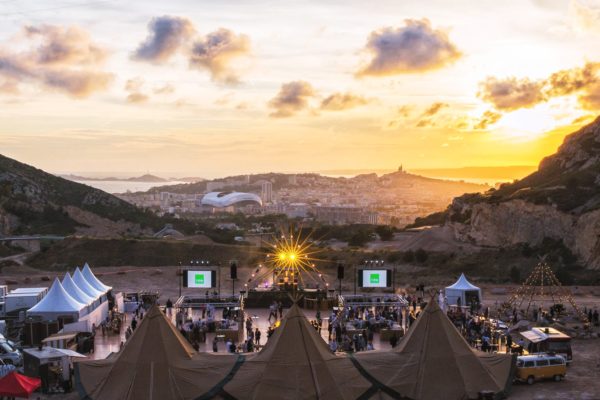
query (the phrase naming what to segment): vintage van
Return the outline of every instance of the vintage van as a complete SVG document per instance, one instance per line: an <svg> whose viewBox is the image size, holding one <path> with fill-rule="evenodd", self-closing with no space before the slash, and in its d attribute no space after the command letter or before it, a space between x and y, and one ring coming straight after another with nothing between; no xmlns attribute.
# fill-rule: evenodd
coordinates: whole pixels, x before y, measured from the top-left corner
<svg viewBox="0 0 600 400"><path fill-rule="evenodd" d="M536 380L551 379L558 381L562 380L566 376L567 368L565 357L558 355L552 355L541 353L541 354L522 356L518 356L517 361L516 380L527 383L532 385Z"/></svg>

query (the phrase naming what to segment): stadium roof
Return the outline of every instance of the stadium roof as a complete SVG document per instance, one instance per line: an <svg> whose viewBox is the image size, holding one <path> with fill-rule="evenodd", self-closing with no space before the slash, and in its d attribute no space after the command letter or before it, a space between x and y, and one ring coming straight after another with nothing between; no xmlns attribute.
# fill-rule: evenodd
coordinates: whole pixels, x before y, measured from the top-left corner
<svg viewBox="0 0 600 400"><path fill-rule="evenodd" d="M201 199L201 204L218 208L222 208L237 205L241 205L249 203L254 203L262 206L262 201L260 197L254 193L238 192L209 192Z"/></svg>

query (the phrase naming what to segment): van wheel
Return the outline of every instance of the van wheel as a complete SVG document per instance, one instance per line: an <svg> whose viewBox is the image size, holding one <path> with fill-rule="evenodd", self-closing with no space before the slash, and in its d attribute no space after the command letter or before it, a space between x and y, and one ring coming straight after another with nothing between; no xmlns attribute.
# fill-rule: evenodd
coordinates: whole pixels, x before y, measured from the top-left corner
<svg viewBox="0 0 600 400"><path fill-rule="evenodd" d="M532 385L535 381L534 377L533 376L529 376L527 379L527 384Z"/></svg>
<svg viewBox="0 0 600 400"><path fill-rule="evenodd" d="M554 377L554 381L559 382L562 380L562 376L560 375L555 375Z"/></svg>

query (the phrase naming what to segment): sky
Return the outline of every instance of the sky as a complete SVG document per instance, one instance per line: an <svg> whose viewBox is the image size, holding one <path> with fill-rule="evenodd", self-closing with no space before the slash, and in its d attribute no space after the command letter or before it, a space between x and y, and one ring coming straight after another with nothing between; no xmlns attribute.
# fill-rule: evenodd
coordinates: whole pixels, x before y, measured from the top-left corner
<svg viewBox="0 0 600 400"><path fill-rule="evenodd" d="M444 168L479 166L535 165L544 157L556 151L565 135L594 120L600 109L600 0L531 1L402 1L308 0L304 1L228 0L217 1L179 0L164 1L0 0L0 153L54 173L146 173L211 177L258 172L293 172L344 169L362 170Z"/></svg>

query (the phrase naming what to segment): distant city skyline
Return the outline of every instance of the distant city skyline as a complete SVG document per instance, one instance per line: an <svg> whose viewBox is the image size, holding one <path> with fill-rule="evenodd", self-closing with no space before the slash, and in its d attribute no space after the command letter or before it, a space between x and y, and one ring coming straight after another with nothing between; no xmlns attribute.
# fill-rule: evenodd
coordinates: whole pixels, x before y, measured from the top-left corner
<svg viewBox="0 0 600 400"><path fill-rule="evenodd" d="M54 173L149 171L165 178L174 171L210 178L246 173L342 170L395 170L401 162L408 170L481 166L537 165L542 158L555 152L566 134L595 119L600 107L600 2L595 0L481 2L432 0L425 2L380 1L375 4L351 0L268 2L257 0L217 2L188 1L126 3L111 1L59 3L24 0L0 2L0 105L0 153Z"/></svg>

